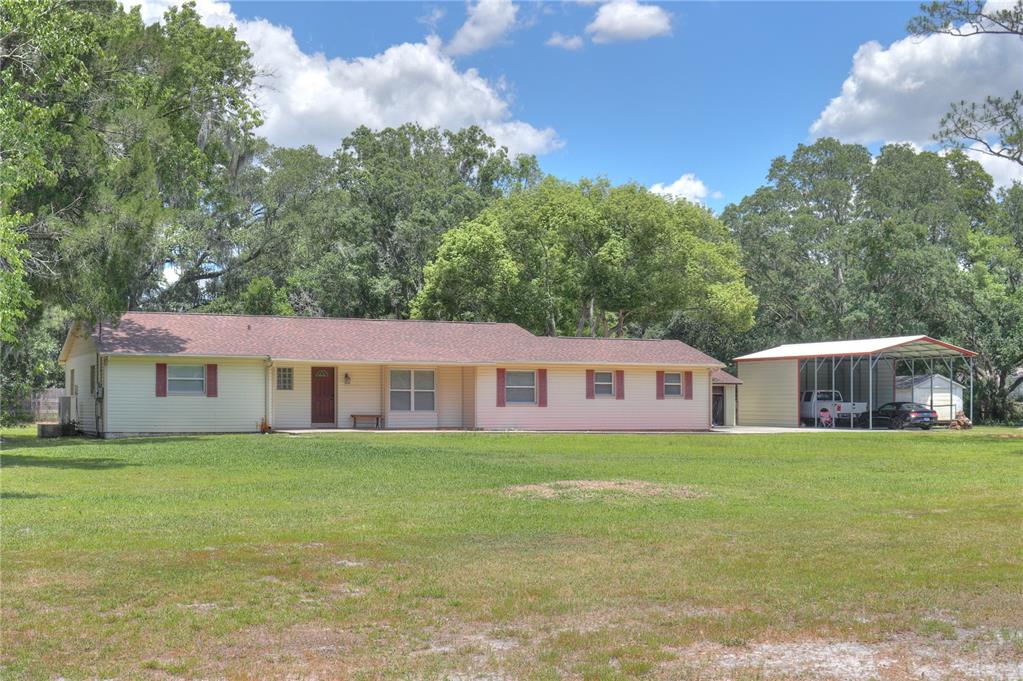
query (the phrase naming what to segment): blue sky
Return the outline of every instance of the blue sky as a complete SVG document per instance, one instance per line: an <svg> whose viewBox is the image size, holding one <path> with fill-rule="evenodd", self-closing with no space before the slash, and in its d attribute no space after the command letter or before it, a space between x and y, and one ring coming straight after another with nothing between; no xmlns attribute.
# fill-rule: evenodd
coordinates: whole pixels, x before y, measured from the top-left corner
<svg viewBox="0 0 1023 681"><path fill-rule="evenodd" d="M939 117L952 99L1007 93L1023 81L1023 45L1010 39L906 38L905 22L917 12L917 2L765 2L641 3L636 1L513 4L508 0L463 3L255 2L199 0L199 10L211 24L233 24L253 48L256 63L270 74L262 97L268 113L263 134L277 144L314 144L327 153L358 123L378 127L411 120L451 127L477 122L511 148L536 153L544 171L569 179L605 175L615 182L631 180L698 199L717 211L762 185L771 160L824 133L875 147L884 142L906 142L927 148ZM148 0L143 13L156 18L169 0ZM1014 171L990 165L1003 184ZM548 44L560 34L560 46Z"/></svg>

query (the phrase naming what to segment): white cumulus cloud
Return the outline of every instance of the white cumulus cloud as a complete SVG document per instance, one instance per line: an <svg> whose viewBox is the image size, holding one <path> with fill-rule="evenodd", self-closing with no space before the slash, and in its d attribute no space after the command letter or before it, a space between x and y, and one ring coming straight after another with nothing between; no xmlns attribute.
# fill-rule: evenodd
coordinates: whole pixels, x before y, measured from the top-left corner
<svg viewBox="0 0 1023 681"><path fill-rule="evenodd" d="M447 53L454 55L469 54L490 47L515 25L517 8L510 0L480 0L474 4L469 5L467 19L452 38L446 48Z"/></svg>
<svg viewBox="0 0 1023 681"><path fill-rule="evenodd" d="M348 60L302 51L290 28L261 19L239 21L226 1L200 0L196 7L207 25L235 25L238 37L250 44L254 65L262 74L258 99L264 114L264 124L258 132L275 144L289 146L313 144L325 154L337 148L342 138L360 125L377 128L411 122L454 129L477 124L513 153L546 153L563 145L553 128L534 126L513 116L510 99L502 83L488 81L475 68L459 69L438 38L431 36L421 42L396 44L378 54ZM148 0L143 6L142 16L148 21L158 21L170 0Z"/></svg>
<svg viewBox="0 0 1023 681"><path fill-rule="evenodd" d="M595 43L641 40L653 37L671 34L671 15L661 7L649 4L642 4L635 0L613 0L600 6L593 20L585 29Z"/></svg>
<svg viewBox="0 0 1023 681"><path fill-rule="evenodd" d="M693 173L685 173L673 182L669 184L657 183L650 187L651 192L668 197L680 197L696 203L703 203L708 197L717 199L723 196L719 191L711 191L705 183Z"/></svg>
<svg viewBox="0 0 1023 681"><path fill-rule="evenodd" d="M581 36L575 35L565 35L559 32L554 32L546 42L545 44L549 46L558 47L568 50L579 50L583 45L583 40Z"/></svg>
<svg viewBox="0 0 1023 681"><path fill-rule="evenodd" d="M941 35L922 37L907 37L886 47L874 41L860 46L854 56L850 73L837 96L829 102L809 130L814 137L833 136L847 142L870 144L898 140L912 143L921 148L935 148L933 136L943 115L954 101L981 101L988 96L1007 96L1023 85L1023 42L1011 37L986 35L966 38ZM984 156L974 150L967 152L982 163L1000 184L1023 174L1006 162Z"/></svg>

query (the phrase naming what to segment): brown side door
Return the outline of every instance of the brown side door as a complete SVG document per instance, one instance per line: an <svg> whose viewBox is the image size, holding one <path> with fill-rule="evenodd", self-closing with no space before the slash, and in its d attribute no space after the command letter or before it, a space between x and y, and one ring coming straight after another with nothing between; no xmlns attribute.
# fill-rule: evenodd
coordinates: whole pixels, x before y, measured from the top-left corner
<svg viewBox="0 0 1023 681"><path fill-rule="evenodd" d="M313 424L335 424L335 369L331 367L312 367L312 394L311 420Z"/></svg>

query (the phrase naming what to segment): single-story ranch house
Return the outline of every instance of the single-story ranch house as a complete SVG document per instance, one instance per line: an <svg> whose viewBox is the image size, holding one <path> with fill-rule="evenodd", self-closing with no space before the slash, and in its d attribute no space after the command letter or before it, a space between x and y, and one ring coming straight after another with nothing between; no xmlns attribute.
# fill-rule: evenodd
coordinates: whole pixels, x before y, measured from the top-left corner
<svg viewBox="0 0 1023 681"><path fill-rule="evenodd" d="M152 433L255 432L267 424L275 429L342 428L364 425L394 429L440 428L494 430L709 430L713 401L726 405L723 421L734 423L736 380L725 373L718 377L719 397L715 398L713 375L723 364L680 341L554 337L539 337L514 324L137 312L129 312L115 325L75 325L60 352L73 417L80 431L105 437Z"/></svg>

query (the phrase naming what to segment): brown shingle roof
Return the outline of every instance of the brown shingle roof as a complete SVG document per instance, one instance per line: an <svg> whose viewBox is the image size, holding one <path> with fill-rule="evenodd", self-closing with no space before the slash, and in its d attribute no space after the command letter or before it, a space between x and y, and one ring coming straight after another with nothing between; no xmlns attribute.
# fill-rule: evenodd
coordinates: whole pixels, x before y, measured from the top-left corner
<svg viewBox="0 0 1023 681"><path fill-rule="evenodd" d="M717 385L724 385L729 384L736 385L740 385L744 382L737 377L721 369L716 369L712 374L712 384Z"/></svg>
<svg viewBox="0 0 1023 681"><path fill-rule="evenodd" d="M409 363L459 363L474 364L548 362L552 363L691 365L721 366L720 362L679 341L537 337L515 324L425 321L415 320L384 320L179 313L127 312L116 326L104 326L98 340L99 352L118 354L269 357L279 360L298 360Z"/></svg>

